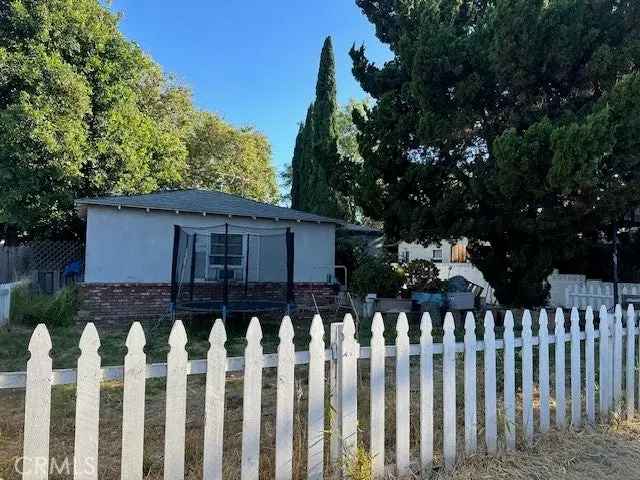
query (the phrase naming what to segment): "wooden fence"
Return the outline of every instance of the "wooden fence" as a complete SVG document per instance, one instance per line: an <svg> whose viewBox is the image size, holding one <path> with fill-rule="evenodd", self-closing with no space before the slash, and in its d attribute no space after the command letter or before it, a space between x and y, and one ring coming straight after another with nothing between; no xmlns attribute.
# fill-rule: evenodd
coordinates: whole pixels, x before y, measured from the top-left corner
<svg viewBox="0 0 640 480"><path fill-rule="evenodd" d="M571 311L569 332L565 330L565 313L559 308L550 322L544 309L536 317L537 336L533 336L533 316L526 310L517 325L522 327L520 338L514 336L514 315L505 313L503 339L496 339L492 312L485 313L482 340L476 338L476 320L470 312L465 318L464 341L456 343L453 315L445 315L443 343L434 343L430 314L422 316L420 344L410 344L408 318L401 313L397 320L394 345L385 345L383 320L379 313L373 317L371 347L360 347L355 338L355 324L349 314L342 323L331 325L329 350L325 348L325 330L320 316L313 318L309 351L294 351L292 321L285 316L279 331L280 342L277 354L263 354L261 326L256 318L251 321L246 335L247 343L244 357L228 358L225 348L226 334L222 321L217 320L210 334L210 349L206 359L189 361L185 348L187 337L181 321L175 323L169 338L170 349L167 363L147 365L144 351L145 337L141 324L135 323L129 332L124 367L101 367L98 332L88 323L80 340L81 353L77 369L52 370L50 337L44 324L36 327L28 347L31 354L26 372L0 373L0 388L25 388L24 458L48 460L52 385L76 383L75 479L97 479L97 470L85 471L79 467L98 458L100 381L124 378L121 478L143 478L145 379L166 377L166 436L163 476L168 479L183 479L185 470L186 376L206 374L203 479L222 479L226 373L243 371L244 379L241 480L259 478L262 377L264 368L277 368L275 479L292 478L295 365L308 365L307 477L320 480L325 473L326 397L330 399L333 413L328 461L337 464L341 458L356 454L358 446L358 388L370 388L369 444L374 478L381 478L385 469L385 431L395 428L395 462L391 467L401 478L414 468L424 474L431 469L434 457L434 429L442 429L444 464L450 469L462 455L485 451L493 455L501 444L511 451L516 445L516 431L520 429L526 444L532 442L535 431L546 432L553 426L578 428L608 418L610 412L622 407L626 416L633 416L636 406L637 329L635 312L630 305L624 320L620 306L611 315L604 306L599 312L599 331L594 328L594 310L587 308L582 331L577 308ZM410 448L410 357L419 357L419 450L412 457ZM395 424L385 425L385 390L388 386L395 390ZM358 359L369 359L370 385L358 385ZM395 384L385 385L385 361L389 357L395 358ZM442 367L442 397L434 399L434 369ZM434 404L437 400L444 405L442 422L434 423ZM24 479L47 479L46 469L23 474ZM457 389L456 370L464 369L463 392ZM499 442L498 425L503 415L506 427ZM484 425L479 425L478 405L483 409ZM477 364L478 352L483 352L481 369ZM481 394L475 389L483 375ZM457 437L465 438L458 450ZM327 381L325 361L330 363ZM516 350L521 362L516 369ZM534 387L539 391L534 404ZM522 414L516 417L520 401ZM496 398L502 392L502 403Z"/></svg>
<svg viewBox="0 0 640 480"><path fill-rule="evenodd" d="M12 290L16 287L24 283L25 282L14 282L12 283L0 283L0 326L6 325L9 321L11 313L11 298Z"/></svg>

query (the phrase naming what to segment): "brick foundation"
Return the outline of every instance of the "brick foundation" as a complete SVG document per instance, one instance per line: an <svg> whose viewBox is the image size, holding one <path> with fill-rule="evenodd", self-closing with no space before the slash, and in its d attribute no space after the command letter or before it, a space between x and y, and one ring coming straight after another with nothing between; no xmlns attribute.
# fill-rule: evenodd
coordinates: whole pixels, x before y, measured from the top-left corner
<svg viewBox="0 0 640 480"><path fill-rule="evenodd" d="M79 300L78 321L105 324L122 324L137 320L146 320L157 319L170 312L171 284L145 284L137 283L115 284L96 284L85 283L79 285ZM334 303L336 294L333 285L310 283L295 283L294 288L295 303L299 305L313 305L314 297L317 305L329 305ZM286 296L286 285L278 283L249 284L246 294L248 298L283 300ZM222 284L195 284L193 294L194 300L213 298L222 298ZM244 298L245 287L240 285L229 285L229 299ZM185 300L191 295L187 285L181 292L181 297Z"/></svg>

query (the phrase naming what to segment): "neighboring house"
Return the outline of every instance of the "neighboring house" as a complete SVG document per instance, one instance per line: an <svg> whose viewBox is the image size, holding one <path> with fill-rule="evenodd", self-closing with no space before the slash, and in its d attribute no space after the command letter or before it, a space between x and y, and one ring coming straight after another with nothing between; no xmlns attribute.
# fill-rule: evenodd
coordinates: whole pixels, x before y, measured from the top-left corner
<svg viewBox="0 0 640 480"><path fill-rule="evenodd" d="M424 246L418 243L414 243L400 242L398 246L398 258L401 263L409 263L411 260L422 259L433 261L439 271L440 277L444 281L456 276L462 276L468 281L483 288L482 297L487 299L487 301L493 301L493 290L483 276L479 269L472 265L468 260L467 247L468 243L467 239L463 239L453 244L447 241L443 241L439 243L435 243Z"/></svg>
<svg viewBox="0 0 640 480"><path fill-rule="evenodd" d="M76 203L80 215L86 219L86 249L84 282L81 286L80 318L94 321L114 321L144 317L155 317L168 312L172 296L172 280L185 255L192 255L195 260L187 275L200 286L219 288L227 277L229 285L243 288L242 295L267 295L276 288L276 283L290 281L297 302L312 302L311 292L317 301L329 298L333 293L335 257L335 233L339 220L258 202L219 192L196 190L182 190L139 195L79 199ZM198 232L187 251L175 253L174 232ZM292 245L284 243L285 233ZM225 244L224 225L228 230ZM282 253L286 247L290 257Z"/></svg>

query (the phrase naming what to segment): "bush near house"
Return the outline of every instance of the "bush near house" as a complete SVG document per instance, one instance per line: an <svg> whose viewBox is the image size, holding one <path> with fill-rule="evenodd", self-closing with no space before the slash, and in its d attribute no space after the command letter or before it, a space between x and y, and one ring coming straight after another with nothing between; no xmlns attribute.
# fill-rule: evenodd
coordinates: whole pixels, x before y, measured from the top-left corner
<svg viewBox="0 0 640 480"><path fill-rule="evenodd" d="M358 295L363 296L370 293L374 293L381 297L397 297L405 281L405 276L403 271L397 268L387 259L383 257L373 256L362 257L358 266L354 272L351 284L352 290Z"/></svg>
<svg viewBox="0 0 640 480"><path fill-rule="evenodd" d="M75 316L77 304L77 296L75 286L69 286L62 289L52 295L47 295L38 293L33 290L30 285L15 288L12 293L11 318L11 322L32 326L43 323L49 326L59 327L73 325Z"/></svg>
<svg viewBox="0 0 640 480"><path fill-rule="evenodd" d="M429 292L439 292L443 291L445 284L439 277L439 271L433 262L425 259L415 259L403 265L402 269L404 270L406 288L409 294L414 291Z"/></svg>

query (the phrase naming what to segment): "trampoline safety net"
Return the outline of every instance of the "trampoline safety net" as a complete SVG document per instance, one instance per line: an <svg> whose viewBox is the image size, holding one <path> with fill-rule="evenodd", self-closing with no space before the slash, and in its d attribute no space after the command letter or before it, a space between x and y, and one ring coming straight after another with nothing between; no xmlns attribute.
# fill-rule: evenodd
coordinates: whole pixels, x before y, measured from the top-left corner
<svg viewBox="0 0 640 480"><path fill-rule="evenodd" d="M174 311L212 312L255 312L269 310L289 309L293 302L293 233L287 228L264 228L243 226L225 223L206 227L174 226L174 238L172 266L171 300Z"/></svg>

